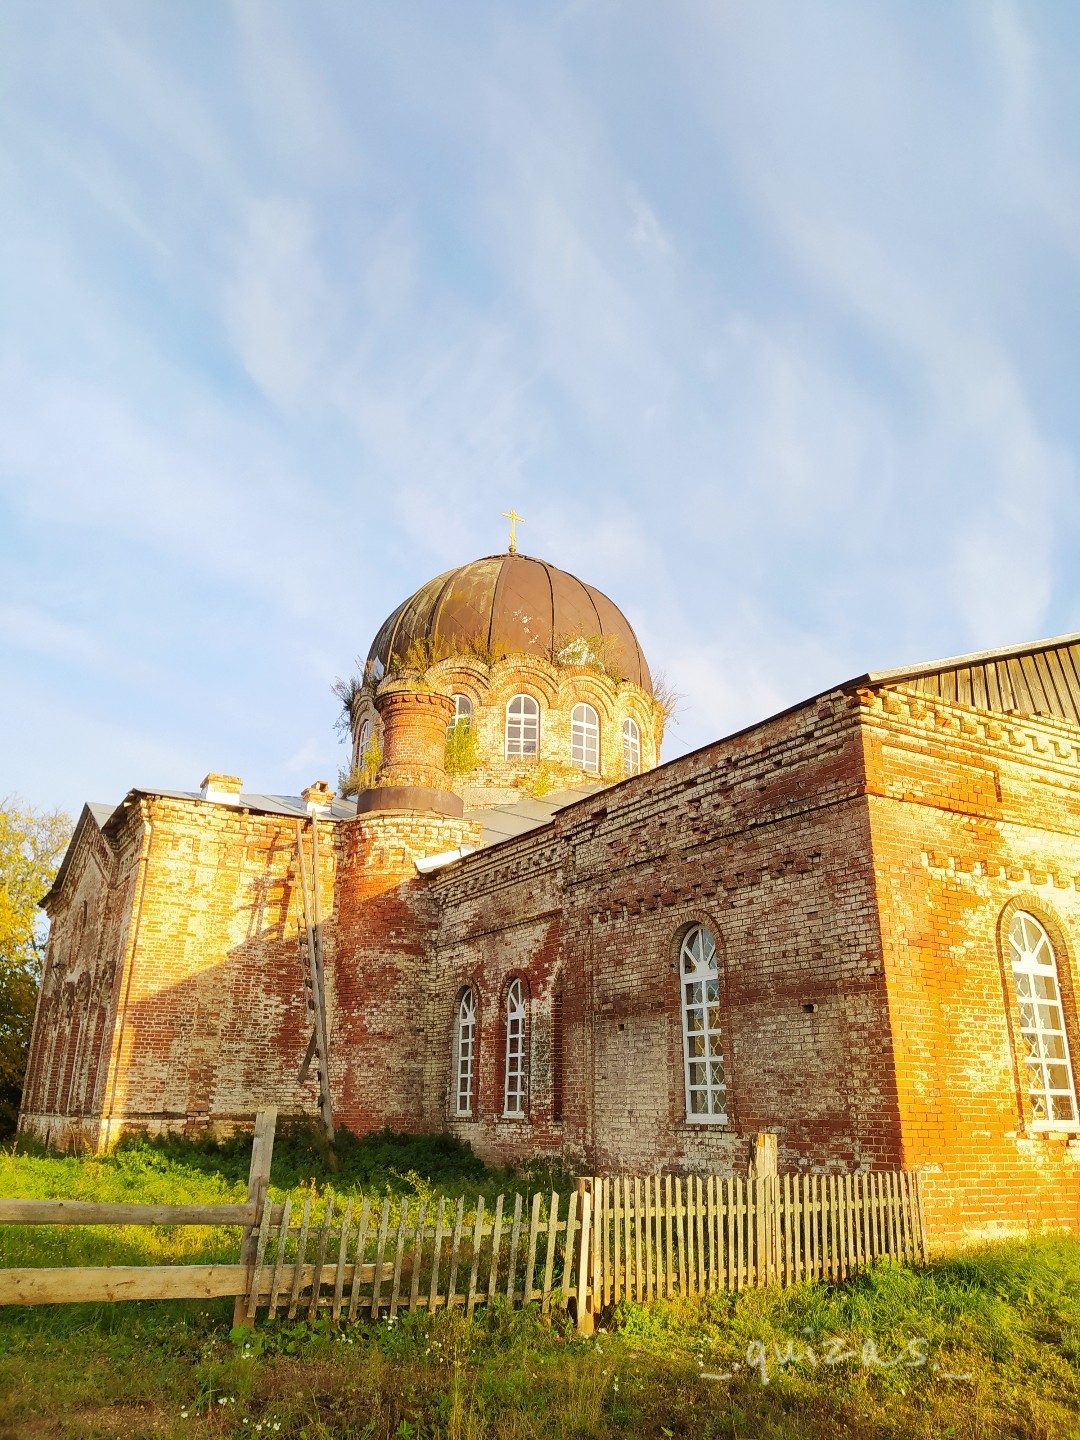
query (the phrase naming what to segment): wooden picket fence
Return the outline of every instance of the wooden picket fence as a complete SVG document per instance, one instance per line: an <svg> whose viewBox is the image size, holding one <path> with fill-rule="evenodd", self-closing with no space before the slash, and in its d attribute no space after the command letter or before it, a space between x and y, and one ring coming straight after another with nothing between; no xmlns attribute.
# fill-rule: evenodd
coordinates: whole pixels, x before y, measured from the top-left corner
<svg viewBox="0 0 1080 1440"><path fill-rule="evenodd" d="M599 1313L615 1303L821 1279L840 1280L886 1255L907 1263L927 1260L920 1176L916 1173L702 1177L594 1177L581 1179L571 1194L498 1195L496 1202L437 1199L306 1196L297 1216L291 1200L272 1205L267 1195L275 1116L259 1112L246 1203L226 1206L97 1204L88 1202L0 1200L0 1224L235 1224L244 1227L238 1265L68 1267L0 1270L0 1303L44 1303L82 1300L235 1297L234 1323L267 1317L395 1318L400 1312L460 1308L466 1316L498 1299L512 1307L573 1308L579 1329L589 1334Z"/></svg>
<svg viewBox="0 0 1080 1440"><path fill-rule="evenodd" d="M812 1279L843 1280L884 1255L911 1264L928 1259L920 1174L900 1171L849 1174L704 1177L597 1177L586 1181L591 1199L590 1301L596 1310L625 1298L641 1302L657 1298L770 1285L789 1285Z"/></svg>

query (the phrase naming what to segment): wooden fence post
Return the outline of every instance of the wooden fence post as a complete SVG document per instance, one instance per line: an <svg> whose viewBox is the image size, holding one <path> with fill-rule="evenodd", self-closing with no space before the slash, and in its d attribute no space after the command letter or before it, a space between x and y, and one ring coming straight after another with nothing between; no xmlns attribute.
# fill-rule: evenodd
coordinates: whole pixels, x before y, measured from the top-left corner
<svg viewBox="0 0 1080 1440"><path fill-rule="evenodd" d="M240 1262L247 1269L247 1283L244 1293L236 1296L234 1305L233 1326L243 1325L247 1315L249 1294L254 1274L259 1228L268 1188L276 1125L276 1108L270 1107L256 1113L247 1195L248 1202L256 1206L255 1224L245 1229L242 1242Z"/></svg>
<svg viewBox="0 0 1080 1440"><path fill-rule="evenodd" d="M584 1179L578 1179L578 1191L580 1208L579 1257L577 1283L577 1332L583 1335L593 1335L595 1326L595 1312L598 1292L599 1276L593 1273L592 1256L592 1198L588 1182Z"/></svg>

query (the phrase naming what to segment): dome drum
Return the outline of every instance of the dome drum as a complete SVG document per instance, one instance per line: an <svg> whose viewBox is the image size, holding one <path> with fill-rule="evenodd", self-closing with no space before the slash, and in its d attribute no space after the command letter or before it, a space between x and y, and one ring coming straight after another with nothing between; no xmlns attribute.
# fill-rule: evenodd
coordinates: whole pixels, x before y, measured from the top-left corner
<svg viewBox="0 0 1080 1440"><path fill-rule="evenodd" d="M397 608L380 629L368 657L367 683L352 713L354 774L379 788L404 783L458 793L469 808L483 808L586 783L610 784L657 765L665 713L653 694L650 671L629 622L606 596L545 562L511 554L483 559L435 578Z"/></svg>

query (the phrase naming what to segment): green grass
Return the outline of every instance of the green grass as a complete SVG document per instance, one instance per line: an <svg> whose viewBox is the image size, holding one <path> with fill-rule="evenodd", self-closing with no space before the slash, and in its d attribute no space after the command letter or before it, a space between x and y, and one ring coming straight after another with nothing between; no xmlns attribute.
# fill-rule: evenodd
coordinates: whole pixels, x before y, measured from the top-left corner
<svg viewBox="0 0 1080 1440"><path fill-rule="evenodd" d="M619 1306L592 1340L579 1340L564 1320L498 1308L470 1324L457 1314L348 1325L269 1323L230 1336L231 1302L54 1306L0 1311L0 1437L136 1436L405 1440L615 1436L831 1440L835 1436L979 1440L983 1437L1080 1438L1080 1239L1049 1237L968 1251L915 1272L887 1263L843 1286L818 1284L690 1302ZM97 1160L0 1153L0 1194L128 1200L229 1200L243 1196L248 1147L130 1146ZM306 1191L306 1171L346 1192L473 1194L532 1188L527 1178L484 1170L467 1149L443 1142L385 1135L344 1144L339 1171L331 1175L313 1142L299 1134L276 1147L274 1193ZM0 1265L235 1257L236 1230L0 1228Z"/></svg>

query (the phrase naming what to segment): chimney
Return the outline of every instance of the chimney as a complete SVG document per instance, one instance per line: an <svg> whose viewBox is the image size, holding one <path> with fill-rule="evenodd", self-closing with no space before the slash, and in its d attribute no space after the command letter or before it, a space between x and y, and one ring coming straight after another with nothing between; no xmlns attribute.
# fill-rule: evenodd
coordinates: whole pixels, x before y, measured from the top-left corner
<svg viewBox="0 0 1080 1440"><path fill-rule="evenodd" d="M214 772L210 772L201 782L201 798L206 801L234 805L239 804L243 783L240 777Z"/></svg>
<svg viewBox="0 0 1080 1440"><path fill-rule="evenodd" d="M325 780L319 780L314 782L300 793L309 813L318 809L329 808L336 794Z"/></svg>
<svg viewBox="0 0 1080 1440"><path fill-rule="evenodd" d="M449 696L391 682L374 697L382 725L382 760L374 788L360 793L357 804L358 813L373 810L413 810L460 818L464 812L461 799L447 788L445 757L447 729L454 715L454 702Z"/></svg>

